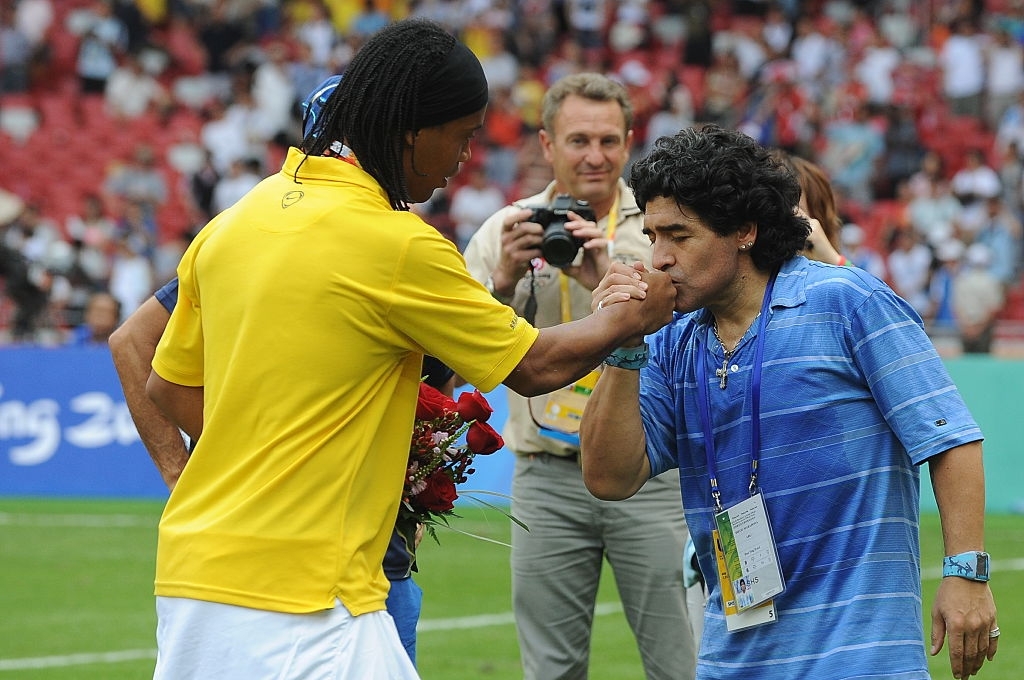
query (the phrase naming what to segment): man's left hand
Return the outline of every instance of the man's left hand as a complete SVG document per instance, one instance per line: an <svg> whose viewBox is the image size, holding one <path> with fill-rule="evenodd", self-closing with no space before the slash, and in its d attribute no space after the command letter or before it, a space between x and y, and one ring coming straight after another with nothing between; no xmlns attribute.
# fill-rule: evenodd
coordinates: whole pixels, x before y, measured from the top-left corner
<svg viewBox="0 0 1024 680"><path fill-rule="evenodd" d="M996 610L993 597L988 583L972 581L954 576L943 578L937 591L932 611L931 656L937 655L947 637L951 669L954 678L965 679L977 674L986 660L991 661L996 654L999 638L990 636L990 632L996 630Z"/></svg>

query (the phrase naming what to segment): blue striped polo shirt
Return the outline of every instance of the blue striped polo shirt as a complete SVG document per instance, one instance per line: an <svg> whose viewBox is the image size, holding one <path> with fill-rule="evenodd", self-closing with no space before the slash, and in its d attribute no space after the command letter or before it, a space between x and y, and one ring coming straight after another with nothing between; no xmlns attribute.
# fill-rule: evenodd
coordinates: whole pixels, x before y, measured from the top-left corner
<svg viewBox="0 0 1024 680"><path fill-rule="evenodd" d="M921 607L919 534L919 463L953 447L983 438L913 309L876 278L857 268L829 266L797 256L782 267L773 291L766 329L762 370L760 488L764 494L788 588L776 598L778 622L734 633L726 632L711 540L713 509L696 389L696 356L708 351L710 410L723 505L728 506L747 498L751 457L751 371L758 331L756 325L746 332L732 359L725 390L714 373L725 357L704 309L681 316L650 338L651 361L641 374L641 410L653 475L678 466L686 518L711 592L698 667L698 678L829 678L928 679Z"/></svg>

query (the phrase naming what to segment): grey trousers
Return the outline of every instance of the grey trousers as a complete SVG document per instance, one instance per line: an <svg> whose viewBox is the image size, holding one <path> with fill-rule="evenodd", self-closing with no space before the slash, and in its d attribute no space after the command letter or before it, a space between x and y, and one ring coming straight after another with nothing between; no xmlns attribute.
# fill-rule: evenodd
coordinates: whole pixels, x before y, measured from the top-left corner
<svg viewBox="0 0 1024 680"><path fill-rule="evenodd" d="M577 461L541 454L517 457L512 487L512 513L529 527L528 532L514 525L512 539L512 596L525 680L575 680L587 678L595 601L604 559L611 565L627 620L636 638L647 680L690 680L695 674L696 645L688 613L682 574L682 555L688 534L682 511L677 471L672 471L652 479L633 497L624 501L601 501L588 494Z"/></svg>

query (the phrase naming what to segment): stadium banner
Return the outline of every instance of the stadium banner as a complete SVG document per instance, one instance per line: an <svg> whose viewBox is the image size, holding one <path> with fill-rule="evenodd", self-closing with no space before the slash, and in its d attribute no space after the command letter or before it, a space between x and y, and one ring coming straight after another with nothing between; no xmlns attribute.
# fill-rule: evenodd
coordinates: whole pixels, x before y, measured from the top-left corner
<svg viewBox="0 0 1024 680"><path fill-rule="evenodd" d="M167 490L142 444L128 410L108 348L64 348L10 347L0 349L0 496L43 497L166 498ZM509 495L514 457L505 448L490 456L478 456L474 462L475 472L464 487ZM494 411L488 422L500 431L508 415L504 387L486 395ZM501 497L483 496L486 501L502 505Z"/></svg>
<svg viewBox="0 0 1024 680"><path fill-rule="evenodd" d="M73 348L8 347L0 349L0 496L26 497L166 498L167 490L142 445L128 410L107 348ZM1024 361L996 359L984 356L967 356L945 362L984 433L988 512L1024 512L1024 490L1017 484L1019 468L1015 461L1017 443L1024 440L1024 420L1018 413L1024 382ZM514 462L512 453L504 448L492 455L476 457L476 471L464 487L509 495ZM507 400L504 386L485 395L495 412L489 421L500 433L507 418ZM921 507L926 511L936 510L926 468L922 470Z"/></svg>

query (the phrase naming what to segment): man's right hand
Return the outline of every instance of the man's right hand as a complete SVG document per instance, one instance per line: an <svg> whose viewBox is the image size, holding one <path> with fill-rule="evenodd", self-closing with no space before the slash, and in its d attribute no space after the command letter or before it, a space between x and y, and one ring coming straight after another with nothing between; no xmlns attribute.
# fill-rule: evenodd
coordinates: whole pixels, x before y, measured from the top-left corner
<svg viewBox="0 0 1024 680"><path fill-rule="evenodd" d="M641 274L641 281L647 284L647 295L643 302L644 322L644 334L651 334L658 330L672 321L675 304L676 291L670 275L664 272L653 270Z"/></svg>
<svg viewBox="0 0 1024 680"><path fill-rule="evenodd" d="M643 274L647 271L643 264L638 262L633 265L628 265L617 262L612 262L601 281L592 293L592 311L597 311L619 302L625 302L631 299L641 300L645 298L648 284L642 280Z"/></svg>
<svg viewBox="0 0 1024 680"><path fill-rule="evenodd" d="M511 298L515 291L516 283L528 272L532 259L541 257L541 244L544 228L539 224L523 221L530 218L533 212L531 209L516 209L506 215L503 222L501 240L502 245L499 263L491 275L496 294Z"/></svg>
<svg viewBox="0 0 1024 680"><path fill-rule="evenodd" d="M675 305L675 289L669 275L658 271L649 271L640 261L631 266L613 262L601 282L592 294L592 309L596 312L620 302L628 302L640 305L642 333L626 341L623 346L636 346L642 343L644 335L653 333L671 321Z"/></svg>

